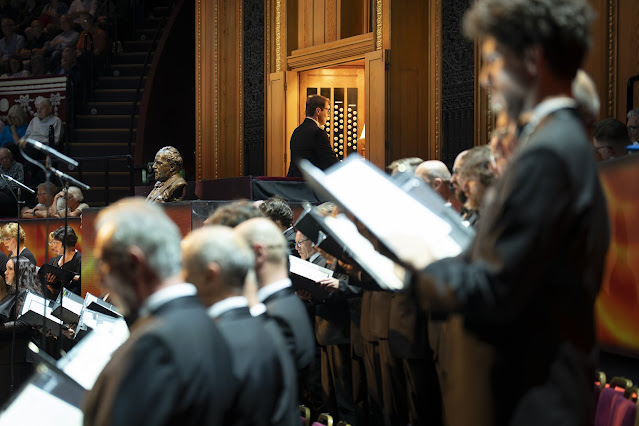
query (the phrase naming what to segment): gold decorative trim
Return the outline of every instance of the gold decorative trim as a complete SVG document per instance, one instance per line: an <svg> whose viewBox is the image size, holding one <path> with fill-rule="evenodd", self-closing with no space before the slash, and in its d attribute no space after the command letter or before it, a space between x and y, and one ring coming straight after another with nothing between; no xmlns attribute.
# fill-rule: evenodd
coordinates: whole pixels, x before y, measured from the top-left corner
<svg viewBox="0 0 639 426"><path fill-rule="evenodd" d="M376 50L381 50L383 45L382 41L383 37L382 28L382 0L377 0L376 3Z"/></svg>
<svg viewBox="0 0 639 426"><path fill-rule="evenodd" d="M202 60L201 56L202 48L202 0L197 0L196 13L196 29L197 33L196 38L197 42L196 49L196 86L199 90L196 90L196 176L199 180L202 175L202 93Z"/></svg>
<svg viewBox="0 0 639 426"><path fill-rule="evenodd" d="M218 6L218 1L214 1L214 21L213 26L214 30L213 39L214 57L213 61L214 65L214 69L213 73L214 77L213 87L214 93L213 92L214 112L214 138L213 142L214 146L214 154L215 164L214 177L216 180L219 176L219 96L219 77L218 73L219 53L218 14L219 13Z"/></svg>
<svg viewBox="0 0 639 426"><path fill-rule="evenodd" d="M436 0L435 29L436 27L435 46L435 158L441 159L440 122L441 107L440 90L440 40L441 36L440 19L441 12L440 5L440 1Z"/></svg>
<svg viewBox="0 0 639 426"><path fill-rule="evenodd" d="M276 19L275 26L275 53L276 57L275 59L276 63L276 67L275 72L281 72L281 0L276 0L275 21Z"/></svg>
<svg viewBox="0 0 639 426"><path fill-rule="evenodd" d="M239 146L239 157L238 161L239 167L238 171L240 175L244 175L243 161L244 157L243 134L243 118L244 114L243 89L243 36L244 32L243 27L243 1L238 1L238 23L239 21L238 30L238 90L239 96L238 103L239 115L238 126L239 132L238 136Z"/></svg>
<svg viewBox="0 0 639 426"><path fill-rule="evenodd" d="M607 98L607 112L606 116L610 117L614 117L614 102L616 97L615 94L615 57L616 44L615 37L615 21L614 4L613 0L609 0L608 3L608 60L608 74L607 78L608 82Z"/></svg>

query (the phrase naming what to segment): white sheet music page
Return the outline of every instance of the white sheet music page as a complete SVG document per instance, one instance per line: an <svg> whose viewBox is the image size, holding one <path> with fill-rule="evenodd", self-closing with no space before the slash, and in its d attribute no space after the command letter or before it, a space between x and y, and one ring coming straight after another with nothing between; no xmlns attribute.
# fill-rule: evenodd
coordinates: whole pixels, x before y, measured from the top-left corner
<svg viewBox="0 0 639 426"><path fill-rule="evenodd" d="M333 271L314 264L296 257L289 255L290 263L290 272L295 274L306 278L316 282L333 276Z"/></svg>
<svg viewBox="0 0 639 426"><path fill-rule="evenodd" d="M114 351L128 338L129 332L124 319L120 318L114 322L103 328L98 326L69 351L58 363L58 367L71 377L87 390L91 390L101 371L111 358Z"/></svg>
<svg viewBox="0 0 639 426"><path fill-rule="evenodd" d="M323 182L348 211L352 212L362 223L387 244L392 251L401 253L406 251L405 244L411 244L417 247L425 245L435 258L439 259L458 255L463 249L450 237L451 227L448 223L412 197L401 190L383 175L361 160L348 162L335 170L330 169ZM359 186L359 182L366 183Z"/></svg>

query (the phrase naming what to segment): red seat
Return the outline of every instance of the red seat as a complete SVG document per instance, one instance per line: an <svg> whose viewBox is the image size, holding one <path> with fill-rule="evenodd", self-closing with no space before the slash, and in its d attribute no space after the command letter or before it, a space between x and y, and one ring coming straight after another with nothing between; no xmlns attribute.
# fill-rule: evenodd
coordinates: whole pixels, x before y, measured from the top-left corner
<svg viewBox="0 0 639 426"><path fill-rule="evenodd" d="M626 379L616 377L611 380L609 385L602 389L597 404L594 423L595 426L633 426L635 421L637 408L635 403L624 396L632 387L632 382Z"/></svg>

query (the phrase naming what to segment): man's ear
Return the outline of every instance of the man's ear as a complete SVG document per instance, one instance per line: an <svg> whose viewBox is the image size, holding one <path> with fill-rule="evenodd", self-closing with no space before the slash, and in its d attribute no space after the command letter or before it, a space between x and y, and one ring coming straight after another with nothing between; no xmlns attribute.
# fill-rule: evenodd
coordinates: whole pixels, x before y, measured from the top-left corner
<svg viewBox="0 0 639 426"><path fill-rule="evenodd" d="M267 253L266 251L266 247L260 244L254 244L252 248L255 256L255 261L256 267L264 263L266 258Z"/></svg>
<svg viewBox="0 0 639 426"><path fill-rule="evenodd" d="M432 182L432 188L436 191L440 188L443 182L444 181L440 178L434 178Z"/></svg>

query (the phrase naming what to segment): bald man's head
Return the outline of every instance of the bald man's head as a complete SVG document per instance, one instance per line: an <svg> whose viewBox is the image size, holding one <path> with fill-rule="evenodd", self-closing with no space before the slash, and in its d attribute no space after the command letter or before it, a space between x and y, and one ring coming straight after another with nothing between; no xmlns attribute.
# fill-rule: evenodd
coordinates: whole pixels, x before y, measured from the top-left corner
<svg viewBox="0 0 639 426"><path fill-rule="evenodd" d="M438 193L444 200L448 200L450 193L450 188L451 174L447 167L443 162L436 160L430 160L422 163L415 169L415 175L420 177Z"/></svg>

